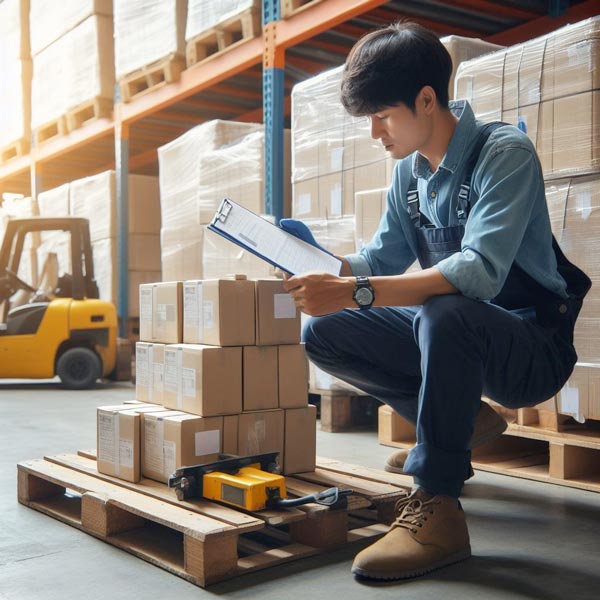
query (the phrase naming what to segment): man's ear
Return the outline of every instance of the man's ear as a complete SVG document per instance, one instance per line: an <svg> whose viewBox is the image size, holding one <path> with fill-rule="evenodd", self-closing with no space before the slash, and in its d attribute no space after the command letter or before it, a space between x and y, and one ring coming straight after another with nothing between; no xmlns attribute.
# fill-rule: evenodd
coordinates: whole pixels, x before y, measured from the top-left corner
<svg viewBox="0 0 600 600"><path fill-rule="evenodd" d="M424 86L420 91L418 96L422 107L426 114L431 114L435 108L437 103L437 97L434 89L430 86Z"/></svg>

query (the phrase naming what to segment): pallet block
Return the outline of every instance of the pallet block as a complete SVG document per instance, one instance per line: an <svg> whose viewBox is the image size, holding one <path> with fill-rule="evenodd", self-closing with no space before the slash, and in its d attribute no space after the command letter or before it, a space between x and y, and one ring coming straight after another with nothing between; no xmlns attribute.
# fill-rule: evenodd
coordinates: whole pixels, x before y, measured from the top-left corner
<svg viewBox="0 0 600 600"><path fill-rule="evenodd" d="M60 117L56 118L33 130L32 135L34 143L37 146L45 142L68 133L68 129L65 115L61 115Z"/></svg>
<svg viewBox="0 0 600 600"><path fill-rule="evenodd" d="M4 164L10 160L25 155L29 152L30 148L29 140L22 138L9 144L0 147L0 165Z"/></svg>
<svg viewBox="0 0 600 600"><path fill-rule="evenodd" d="M261 35L261 18L260 11L255 8L251 8L231 17L212 28L195 36L186 43L186 58L187 66L190 67L207 59L221 54L249 40Z"/></svg>
<svg viewBox="0 0 600 600"><path fill-rule="evenodd" d="M112 113L114 104L112 99L96 97L87 101L68 111L66 115L67 128L70 132L81 127L86 123L101 118L110 117Z"/></svg>
<svg viewBox="0 0 600 600"><path fill-rule="evenodd" d="M181 73L185 68L185 60L181 57L177 55L171 55L142 68L122 78L119 82L122 102L129 102L135 99L153 91L169 83L179 80Z"/></svg>
<svg viewBox="0 0 600 600"><path fill-rule="evenodd" d="M352 486L354 493L348 497L348 507L334 511L316 503L300 507L249 513L202 499L178 501L173 490L160 483L147 480L137 483L126 482L97 472L93 451L82 456L65 454L18 464L18 494L19 502L88 533L202 587L249 572L320 553L384 534L387 530L380 517L384 514L391 522L395 503L409 493L408 478L319 458L317 471L286 478L288 492L292 497L317 492L333 485Z"/></svg>
<svg viewBox="0 0 600 600"><path fill-rule="evenodd" d="M317 4L318 4L323 0L281 0L281 18L286 19L300 12Z"/></svg>

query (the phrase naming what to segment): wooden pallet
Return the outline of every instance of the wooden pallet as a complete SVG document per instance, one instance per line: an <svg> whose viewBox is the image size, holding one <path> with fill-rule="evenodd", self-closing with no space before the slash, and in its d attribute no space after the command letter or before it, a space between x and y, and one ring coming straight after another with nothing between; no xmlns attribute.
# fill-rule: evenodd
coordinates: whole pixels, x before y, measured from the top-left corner
<svg viewBox="0 0 600 600"><path fill-rule="evenodd" d="M311 388L309 393L319 397L320 401L320 415L322 431L335 433L360 428L376 427L377 423L377 412L380 402L369 396L358 394L349 390L341 390L335 389L327 390Z"/></svg>
<svg viewBox="0 0 600 600"><path fill-rule="evenodd" d="M89 100L68 111L66 115L67 128L70 132L81 127L86 123L101 118L110 117L113 110L113 100L101 97L97 97Z"/></svg>
<svg viewBox="0 0 600 600"><path fill-rule="evenodd" d="M68 133L68 129L65 115L61 115L61 116L33 130L32 135L34 143L37 146L47 141Z"/></svg>
<svg viewBox="0 0 600 600"><path fill-rule="evenodd" d="M318 4L323 0L281 0L281 18L286 19L300 12L317 4Z"/></svg>
<svg viewBox="0 0 600 600"><path fill-rule="evenodd" d="M537 422L530 420L528 424L510 423L506 432L499 438L472 451L472 464L475 469L598 492L600 492L600 421L590 421L583 425L573 422L569 424L560 418L562 431L555 431L545 426L548 422L547 417L542 414L537 417ZM410 447L416 443L415 427L386 405L379 408L379 441L382 445L404 448ZM533 419L531 409L525 409L529 419Z"/></svg>
<svg viewBox="0 0 600 600"><path fill-rule="evenodd" d="M383 523L392 521L395 502L406 495L410 478L318 458L316 471L285 478L289 494L296 496L317 492L333 485L351 486L354 492L349 498L347 509L335 510L316 504L295 508L248 513L204 500L177 501L173 491L162 484L147 479L135 484L97 473L93 452L77 455L64 454L20 463L18 467L18 498L21 503L88 533L202 587L256 570L263 569L381 535L388 530Z"/></svg>
<svg viewBox="0 0 600 600"><path fill-rule="evenodd" d="M8 161L14 158L26 155L30 149L30 141L24 138L15 141L0 148L0 165L4 164Z"/></svg>
<svg viewBox="0 0 600 600"><path fill-rule="evenodd" d="M186 43L186 56L187 66L190 67L207 59L212 58L245 42L261 35L261 20L260 11L255 8L250 8L220 23L211 29L199 34Z"/></svg>
<svg viewBox="0 0 600 600"><path fill-rule="evenodd" d="M129 102L135 99L153 91L169 83L174 82L179 80L181 73L185 68L185 60L181 57L177 55L170 55L170 56L155 62L136 71L122 78L119 82L121 97L121 102Z"/></svg>

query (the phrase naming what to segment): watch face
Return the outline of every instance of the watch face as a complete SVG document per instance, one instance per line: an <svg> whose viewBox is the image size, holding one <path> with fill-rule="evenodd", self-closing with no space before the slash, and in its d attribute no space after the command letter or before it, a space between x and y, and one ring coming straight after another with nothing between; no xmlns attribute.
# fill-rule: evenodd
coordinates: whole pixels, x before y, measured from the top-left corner
<svg viewBox="0 0 600 600"><path fill-rule="evenodd" d="M359 306L366 306L372 303L373 299L373 295L371 291L367 288L359 288L356 292L355 296L355 300Z"/></svg>

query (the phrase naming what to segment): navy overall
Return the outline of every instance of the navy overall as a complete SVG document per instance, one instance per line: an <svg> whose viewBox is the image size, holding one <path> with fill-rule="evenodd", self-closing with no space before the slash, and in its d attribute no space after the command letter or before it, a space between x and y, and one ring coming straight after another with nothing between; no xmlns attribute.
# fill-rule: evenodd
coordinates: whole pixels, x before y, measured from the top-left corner
<svg viewBox="0 0 600 600"><path fill-rule="evenodd" d="M303 332L307 355L319 367L386 403L417 427L417 441L404 466L405 473L413 475L415 483L433 494L444 494L458 497L470 470L470 441L483 394L505 406L513 408L535 405L551 397L561 389L571 373L577 358L572 342L574 325L585 295L591 284L589 278L566 259L553 238L559 273L566 280L569 298L563 299L545 289L514 263L501 291L491 302L482 302L457 294L433 296L420 307L374 307L367 311L349 310L310 319ZM430 267L451 254L459 251L470 208L469 199L472 173L482 148L493 129L504 124L495 123L483 128L468 162L467 176L460 188L458 200L458 225L438 228L432 226L419 211L416 179L408 188L407 198L410 216L416 228L419 262L424 269Z"/></svg>

